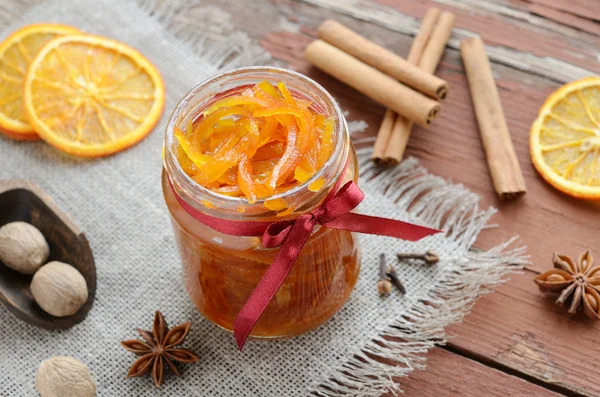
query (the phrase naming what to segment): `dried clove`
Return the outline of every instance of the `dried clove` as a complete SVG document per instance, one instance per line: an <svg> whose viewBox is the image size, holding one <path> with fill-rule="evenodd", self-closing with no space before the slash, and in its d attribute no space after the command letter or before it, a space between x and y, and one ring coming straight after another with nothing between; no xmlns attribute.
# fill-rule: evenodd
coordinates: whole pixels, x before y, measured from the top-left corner
<svg viewBox="0 0 600 397"><path fill-rule="evenodd" d="M406 290L404 286L398 277L395 269L391 266L389 266L387 270L386 275L390 280L393 285L403 294L406 294Z"/></svg>
<svg viewBox="0 0 600 397"><path fill-rule="evenodd" d="M390 291L393 285L403 294L406 294L406 290L402 283L397 276L396 271L392 266L387 266L384 254L381 254L379 260L379 280L377 284L378 291L382 295L387 295Z"/></svg>
<svg viewBox="0 0 600 397"><path fill-rule="evenodd" d="M386 295L390 292L392 288L392 284L390 280L386 279L379 279L378 283L377 284L378 291L380 295Z"/></svg>
<svg viewBox="0 0 600 397"><path fill-rule="evenodd" d="M414 259L425 261L424 262L429 265L436 264L439 260L439 256L434 250L429 250L423 254L415 253L398 253L397 256L399 260Z"/></svg>
<svg viewBox="0 0 600 397"><path fill-rule="evenodd" d="M392 285L391 281L386 275L386 270L387 266L386 265L385 254L381 254L379 260L379 279L377 285L378 291L382 296L387 294L391 291Z"/></svg>

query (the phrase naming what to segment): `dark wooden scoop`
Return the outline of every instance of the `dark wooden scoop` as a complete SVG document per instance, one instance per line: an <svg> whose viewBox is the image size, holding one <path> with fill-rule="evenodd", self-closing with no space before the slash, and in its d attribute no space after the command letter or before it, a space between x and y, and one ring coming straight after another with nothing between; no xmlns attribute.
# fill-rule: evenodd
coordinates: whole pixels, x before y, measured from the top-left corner
<svg viewBox="0 0 600 397"><path fill-rule="evenodd" d="M96 269L91 249L85 236L54 203L44 191L34 184L23 180L0 180L0 227L10 222L21 221L29 223L38 228L47 240L50 248L50 255L48 261L60 261L74 266L85 278L88 288L88 299L84 306L74 315L66 317L55 317L43 311L34 301L31 294L30 287L32 276L21 274L9 268L0 262L0 302L17 317L33 325L49 329L60 329L69 328L81 322L86 316L93 304L96 290Z"/></svg>

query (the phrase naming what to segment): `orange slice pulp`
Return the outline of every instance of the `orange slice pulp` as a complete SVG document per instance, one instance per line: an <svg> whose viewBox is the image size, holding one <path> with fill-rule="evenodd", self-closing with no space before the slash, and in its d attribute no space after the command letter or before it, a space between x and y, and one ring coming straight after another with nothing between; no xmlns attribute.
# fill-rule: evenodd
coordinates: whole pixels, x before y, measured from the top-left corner
<svg viewBox="0 0 600 397"><path fill-rule="evenodd" d="M0 44L0 131L12 138L20 140L38 140L39 136L28 121L23 108L22 94L24 78L31 62L39 50L48 42L56 37L80 33L77 29L69 26L56 24L33 24L20 29L12 34Z"/></svg>
<svg viewBox="0 0 600 397"><path fill-rule="evenodd" d="M32 61L24 82L24 107L30 122L42 139L61 150L74 155L90 157L106 156L136 144L146 136L160 119L164 107L165 93L162 79L156 68L139 52L119 42L102 37L89 35L73 35L54 39L46 44Z"/></svg>
<svg viewBox="0 0 600 397"><path fill-rule="evenodd" d="M557 189L574 197L586 199L600 199L600 77L592 77L570 83L560 88L549 97L541 108L537 120L533 123L530 134L530 152L533 164L544 179Z"/></svg>

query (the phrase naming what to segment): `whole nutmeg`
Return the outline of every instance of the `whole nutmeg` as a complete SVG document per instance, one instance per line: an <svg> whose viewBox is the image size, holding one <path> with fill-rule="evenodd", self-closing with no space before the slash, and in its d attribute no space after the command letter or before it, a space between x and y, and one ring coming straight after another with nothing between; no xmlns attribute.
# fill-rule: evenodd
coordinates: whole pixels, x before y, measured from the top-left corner
<svg viewBox="0 0 600 397"><path fill-rule="evenodd" d="M12 269L24 274L33 274L47 261L49 254L49 247L43 235L37 228L30 224L23 222L13 222L5 225L0 228L0 261Z"/></svg>
<svg viewBox="0 0 600 397"><path fill-rule="evenodd" d="M36 387L42 397L94 397L96 394L96 384L87 366L80 361L72 357L57 356L49 359L41 363L36 375Z"/></svg>
<svg viewBox="0 0 600 397"><path fill-rule="evenodd" d="M41 267L34 275L31 284L31 291L34 299L43 310L52 315L58 317L62 317L75 314L85 303L88 297L88 291L86 281L80 272L70 265L57 261L53 261Z"/></svg>

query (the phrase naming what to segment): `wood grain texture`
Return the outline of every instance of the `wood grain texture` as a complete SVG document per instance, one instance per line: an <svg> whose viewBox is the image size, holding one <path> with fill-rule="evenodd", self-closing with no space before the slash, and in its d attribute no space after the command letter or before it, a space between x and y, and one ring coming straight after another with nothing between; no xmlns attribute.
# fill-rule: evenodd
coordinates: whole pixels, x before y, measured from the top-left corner
<svg viewBox="0 0 600 397"><path fill-rule="evenodd" d="M533 4L543 5L558 10L563 11L582 17L592 20L600 21L600 14L597 0L571 0L567 1L561 0L528 0Z"/></svg>
<svg viewBox="0 0 600 397"><path fill-rule="evenodd" d="M563 11L542 5L536 4L532 4L528 9L531 13L542 16L544 17L572 27L600 37L600 23Z"/></svg>
<svg viewBox="0 0 600 397"><path fill-rule="evenodd" d="M565 37L579 39L587 41L588 37L581 37L581 32L579 28L566 25L559 20L551 19L544 17L540 17L531 11L532 7L546 7L534 4L525 0L433 0L448 5L454 8L459 8L467 10L470 8L477 9L479 12L488 13L500 18L504 17L509 21L518 21L527 22L529 28L543 32L555 32Z"/></svg>
<svg viewBox="0 0 600 397"><path fill-rule="evenodd" d="M590 247L599 258L600 204L572 199L558 192L543 181L531 165L528 144L529 128L545 98L560 86L555 73L546 74L537 70L529 73L526 62L513 67L495 61L492 66L520 165L523 170L529 192L517 202L501 202L495 196L489 176L464 73L457 51L447 50L438 75L451 84L452 96L444 105L444 112L429 129L416 128L409 143L408 154L418 157L432 172L465 185L482 196L482 206L494 205L500 210L493 220L500 228L485 231L479 238L478 246L489 247L516 234L521 235L531 254L532 269L540 271L550 267L552 252L557 250L573 256ZM540 293L532 280L535 272L527 272L499 288L497 293L483 296L463 323L450 327L451 348L492 365L496 365L572 395L599 396L600 369L593 365L599 324L592 323L582 316L571 317L553 303L553 299ZM253 33L275 57L290 63L292 67L314 78L332 92L350 113L349 119L365 119L371 127L365 134L374 134L385 110L352 90L307 65L300 56L304 47L314 36L315 29L325 17L335 18L374 41L403 55L408 53L412 37L389 30L386 24L367 22L375 14L366 6L365 11L371 17L358 19L351 13L326 14L318 7L280 0L276 4L279 18L292 18L298 28L294 31L273 32L266 29L256 29ZM532 29L546 41L559 34L569 45L569 51L576 51L580 43L592 42L596 39L584 32L578 32L583 39L579 42L568 27L561 27L551 23L525 26L522 11L502 5L505 14L492 14L491 10L475 11L489 14L487 18L499 19L505 25L490 34L495 44L504 43L503 30ZM448 389L457 391L453 395L481 396L487 394L463 387L466 374L455 374L439 386L437 372L433 371L430 363L428 371L414 373L406 383L409 392L414 378L423 376L422 384L415 383L414 395L438 395ZM551 69L556 62L569 64L571 58L555 52L556 59L546 58L546 68ZM443 367L454 368L462 359L448 353L443 360ZM428 5L443 2L414 1L421 6L413 15L419 19ZM587 65L594 73L600 73L600 63L591 60ZM532 395L544 395L539 392L527 390L528 385L516 389ZM428 389L430 383L438 385L435 392ZM332 9L339 10L339 2L332 2ZM493 387L486 379L481 381L484 386ZM459 18L457 29L465 29ZM517 17L509 16L512 9ZM560 33L560 29L566 29L567 34ZM534 41L527 46L536 46Z"/></svg>
<svg viewBox="0 0 600 397"><path fill-rule="evenodd" d="M482 207L495 206L500 210L493 220L500 228L483 234L478 243L483 249L518 234L528 247L532 262L531 268L542 271L548 267L552 252L557 250L576 255L588 248L599 255L600 215L600 204L573 199L559 192L543 181L531 163L529 153L529 129L546 97L561 85L551 79L493 62L492 67L517 155L529 192L517 202L502 202L495 196L479 135L466 78L458 51L448 49L437 74L451 85L452 98L445 102L441 116L428 128L414 128L406 155L418 157L431 172L460 183L482 196ZM267 27L253 32L276 57L290 63L291 67L314 78L333 94L350 113L349 119L364 119L371 127L365 134L375 135L384 113L383 108L354 90L338 82L307 64L302 58L303 49L312 39L316 28L325 17L318 7L305 6L301 3L279 2L278 17L289 12L302 27L298 32L271 32ZM337 14L338 19L362 34L402 55L408 53L412 37L392 33L380 26L356 20L344 14ZM595 69L600 74L600 64L596 62Z"/></svg>
<svg viewBox="0 0 600 397"><path fill-rule="evenodd" d="M598 344L598 335L600 335L600 322L591 320L581 314L573 316L568 314L566 309L555 305L556 296L541 294L532 280L538 274L527 270L524 275L515 276L507 283L497 288L494 294L488 295L480 299L471 314L464 319L463 323L451 326L447 331L452 337L449 344L451 348L477 358L486 363L513 369L547 384L573 394L588 396L600 396L600 368L597 364Z"/></svg>
<svg viewBox="0 0 600 397"><path fill-rule="evenodd" d="M427 354L426 371L415 370L407 379L401 379L404 392L401 396L408 397L446 397L469 396L502 397L508 396L515 397L557 397L561 395L534 384L457 355L440 348L434 348Z"/></svg>
<svg viewBox="0 0 600 397"><path fill-rule="evenodd" d="M50 255L47 262L58 261L72 265L84 276L88 289L88 299L81 309L74 315L65 317L54 317L43 311L35 302L31 294L30 285L32 276L20 274L0 263L0 302L19 319L36 326L49 329L62 329L69 328L83 321L93 304L96 290L96 269L91 249L85 235L78 228L54 203L39 187L27 181L17 180L0 181L0 226L12 222L20 221L29 223L36 227L44 236L50 248Z"/></svg>
<svg viewBox="0 0 600 397"><path fill-rule="evenodd" d="M527 21L492 12L486 8L479 8L479 0L341 0L337 1L325 0L301 0L308 3L333 10L361 20L368 21L404 34L414 34L417 28L417 21L429 6L436 5L443 9L456 13L456 27L453 33L454 40L450 41L449 46L456 49L462 39L476 35L481 35L488 45L488 54L491 60L562 82L584 77L594 74L588 67L597 62L599 37L577 34L569 36L543 27L533 26Z"/></svg>

